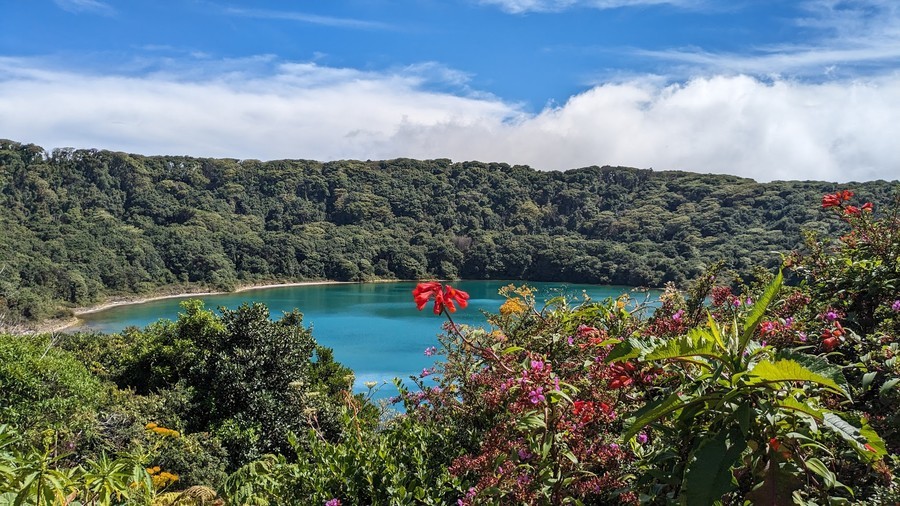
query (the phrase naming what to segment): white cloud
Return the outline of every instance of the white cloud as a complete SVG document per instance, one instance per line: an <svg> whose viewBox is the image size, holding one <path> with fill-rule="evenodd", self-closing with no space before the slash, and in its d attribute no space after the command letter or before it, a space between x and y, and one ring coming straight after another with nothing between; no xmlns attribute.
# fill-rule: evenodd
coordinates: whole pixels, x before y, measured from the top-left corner
<svg viewBox="0 0 900 506"><path fill-rule="evenodd" d="M349 18L325 16L302 12L294 11L280 11L260 9L251 9L227 8L223 10L228 15L251 18L283 20L334 27L362 29L394 29L391 25L379 22ZM93 1L91 0L80 0L83 1Z"/></svg>
<svg viewBox="0 0 900 506"><path fill-rule="evenodd" d="M583 7L599 9L608 9L624 7L632 7L654 5L670 5L680 7L695 7L707 3L703 0L480 0L481 4L496 5L508 12L513 13L536 12L557 12L576 7Z"/></svg>
<svg viewBox="0 0 900 506"><path fill-rule="evenodd" d="M715 52L699 49L635 50L633 54L640 57L653 57L668 62L675 62L688 65L681 73L694 73L727 72L760 75L826 76L863 74L870 73L875 69L895 68L900 61L900 4L895 0L807 0L801 4L806 15L790 21L796 27L810 31L802 44L778 44L746 49L740 52Z"/></svg>
<svg viewBox="0 0 900 506"><path fill-rule="evenodd" d="M97 0L54 0L57 6L67 11L75 13L88 12L105 15L112 15L115 11L111 6L104 2Z"/></svg>
<svg viewBox="0 0 900 506"><path fill-rule="evenodd" d="M400 157L495 161L527 164L540 169L562 169L607 164L735 174L759 179L816 179L840 181L900 178L900 164L896 156L896 123L900 115L900 76L894 74L865 80L812 83L776 79L768 83L744 75L708 77L668 86L654 76L623 83L600 85L571 98L563 105L530 116L516 106L488 96L462 96L434 91L422 74L427 65L381 73L297 63L277 65L271 75L255 77L224 72L187 81L160 74L142 77L101 76L42 68L29 60L0 58L0 136L45 147L93 147L147 154L176 154L241 158L376 159ZM448 72L451 86L460 77Z"/></svg>

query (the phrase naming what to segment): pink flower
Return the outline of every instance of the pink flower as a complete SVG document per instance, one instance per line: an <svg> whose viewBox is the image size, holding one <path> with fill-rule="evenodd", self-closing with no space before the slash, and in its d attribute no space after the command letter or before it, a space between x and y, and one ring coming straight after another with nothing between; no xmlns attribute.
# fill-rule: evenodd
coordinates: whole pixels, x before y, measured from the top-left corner
<svg viewBox="0 0 900 506"><path fill-rule="evenodd" d="M637 440L639 444L646 444L648 440L648 436L644 433L642 432L637 435Z"/></svg>
<svg viewBox="0 0 900 506"><path fill-rule="evenodd" d="M895 300L890 308L894 311L900 312L900 300Z"/></svg>
<svg viewBox="0 0 900 506"><path fill-rule="evenodd" d="M530 365L532 369L538 371L542 371L544 368L544 364L542 361L538 360L532 360Z"/></svg>
<svg viewBox="0 0 900 506"><path fill-rule="evenodd" d="M543 387L536 387L535 389L530 391L528 395L529 395L529 401L533 404L538 404L545 401L545 397L542 392L543 392Z"/></svg>
<svg viewBox="0 0 900 506"><path fill-rule="evenodd" d="M682 318L684 314L684 310L680 309L672 316L672 320L676 322L681 323L682 322Z"/></svg>
<svg viewBox="0 0 900 506"><path fill-rule="evenodd" d="M426 356L430 356L434 355L437 351L437 347L433 346L425 349L424 354Z"/></svg>
<svg viewBox="0 0 900 506"><path fill-rule="evenodd" d="M324 506L341 506L341 502L340 500L336 498L332 498L324 503Z"/></svg>

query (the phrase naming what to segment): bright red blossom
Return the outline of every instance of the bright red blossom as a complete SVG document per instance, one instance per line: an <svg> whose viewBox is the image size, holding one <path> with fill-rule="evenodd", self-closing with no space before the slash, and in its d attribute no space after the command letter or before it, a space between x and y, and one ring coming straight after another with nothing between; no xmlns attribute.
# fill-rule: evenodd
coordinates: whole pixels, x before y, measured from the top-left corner
<svg viewBox="0 0 900 506"><path fill-rule="evenodd" d="M825 208L836 207L840 205L841 201L839 195L833 194L830 194L823 196L822 203L822 207Z"/></svg>
<svg viewBox="0 0 900 506"><path fill-rule="evenodd" d="M456 312L456 304L463 308L467 307L469 296L466 292L456 289L449 285L444 286L438 282L424 282L417 285L413 292L414 299L418 310L422 310L431 298L434 298L434 306L433 310L434 314L441 314L445 309L451 313Z"/></svg>
<svg viewBox="0 0 900 506"><path fill-rule="evenodd" d="M844 190L835 193L823 196L822 203L822 207L825 208L836 207L840 206L842 202L849 201L855 193L849 190Z"/></svg>
<svg viewBox="0 0 900 506"><path fill-rule="evenodd" d="M618 364L611 365L609 369L612 377L608 384L609 388L614 389L619 389L631 385L634 380L630 375L637 370L636 366L628 361L620 365Z"/></svg>

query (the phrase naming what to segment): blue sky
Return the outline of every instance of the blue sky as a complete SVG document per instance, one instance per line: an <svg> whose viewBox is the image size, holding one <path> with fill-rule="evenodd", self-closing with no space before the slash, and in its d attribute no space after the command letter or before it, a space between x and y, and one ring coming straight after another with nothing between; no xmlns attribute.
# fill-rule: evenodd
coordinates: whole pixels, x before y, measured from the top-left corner
<svg viewBox="0 0 900 506"><path fill-rule="evenodd" d="M149 154L180 154L242 158L376 159L397 157L470 159L528 164L541 170L608 164L735 174L762 180L811 178L838 181L900 178L894 140L900 115L900 8L894 0L453 0L203 1L12 0L0 21L0 137L54 147L93 147Z"/></svg>

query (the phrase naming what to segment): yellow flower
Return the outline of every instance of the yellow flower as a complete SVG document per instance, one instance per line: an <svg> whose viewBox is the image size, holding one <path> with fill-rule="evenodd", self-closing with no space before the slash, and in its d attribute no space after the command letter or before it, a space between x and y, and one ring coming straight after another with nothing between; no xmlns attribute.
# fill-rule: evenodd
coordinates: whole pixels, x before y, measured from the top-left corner
<svg viewBox="0 0 900 506"><path fill-rule="evenodd" d="M159 426L156 426L150 429L151 431L164 437L171 437L176 438L180 436L180 434L178 431Z"/></svg>
<svg viewBox="0 0 900 506"><path fill-rule="evenodd" d="M523 314L529 307L518 297L508 299L501 305L500 310L501 315L506 316L514 314Z"/></svg>

